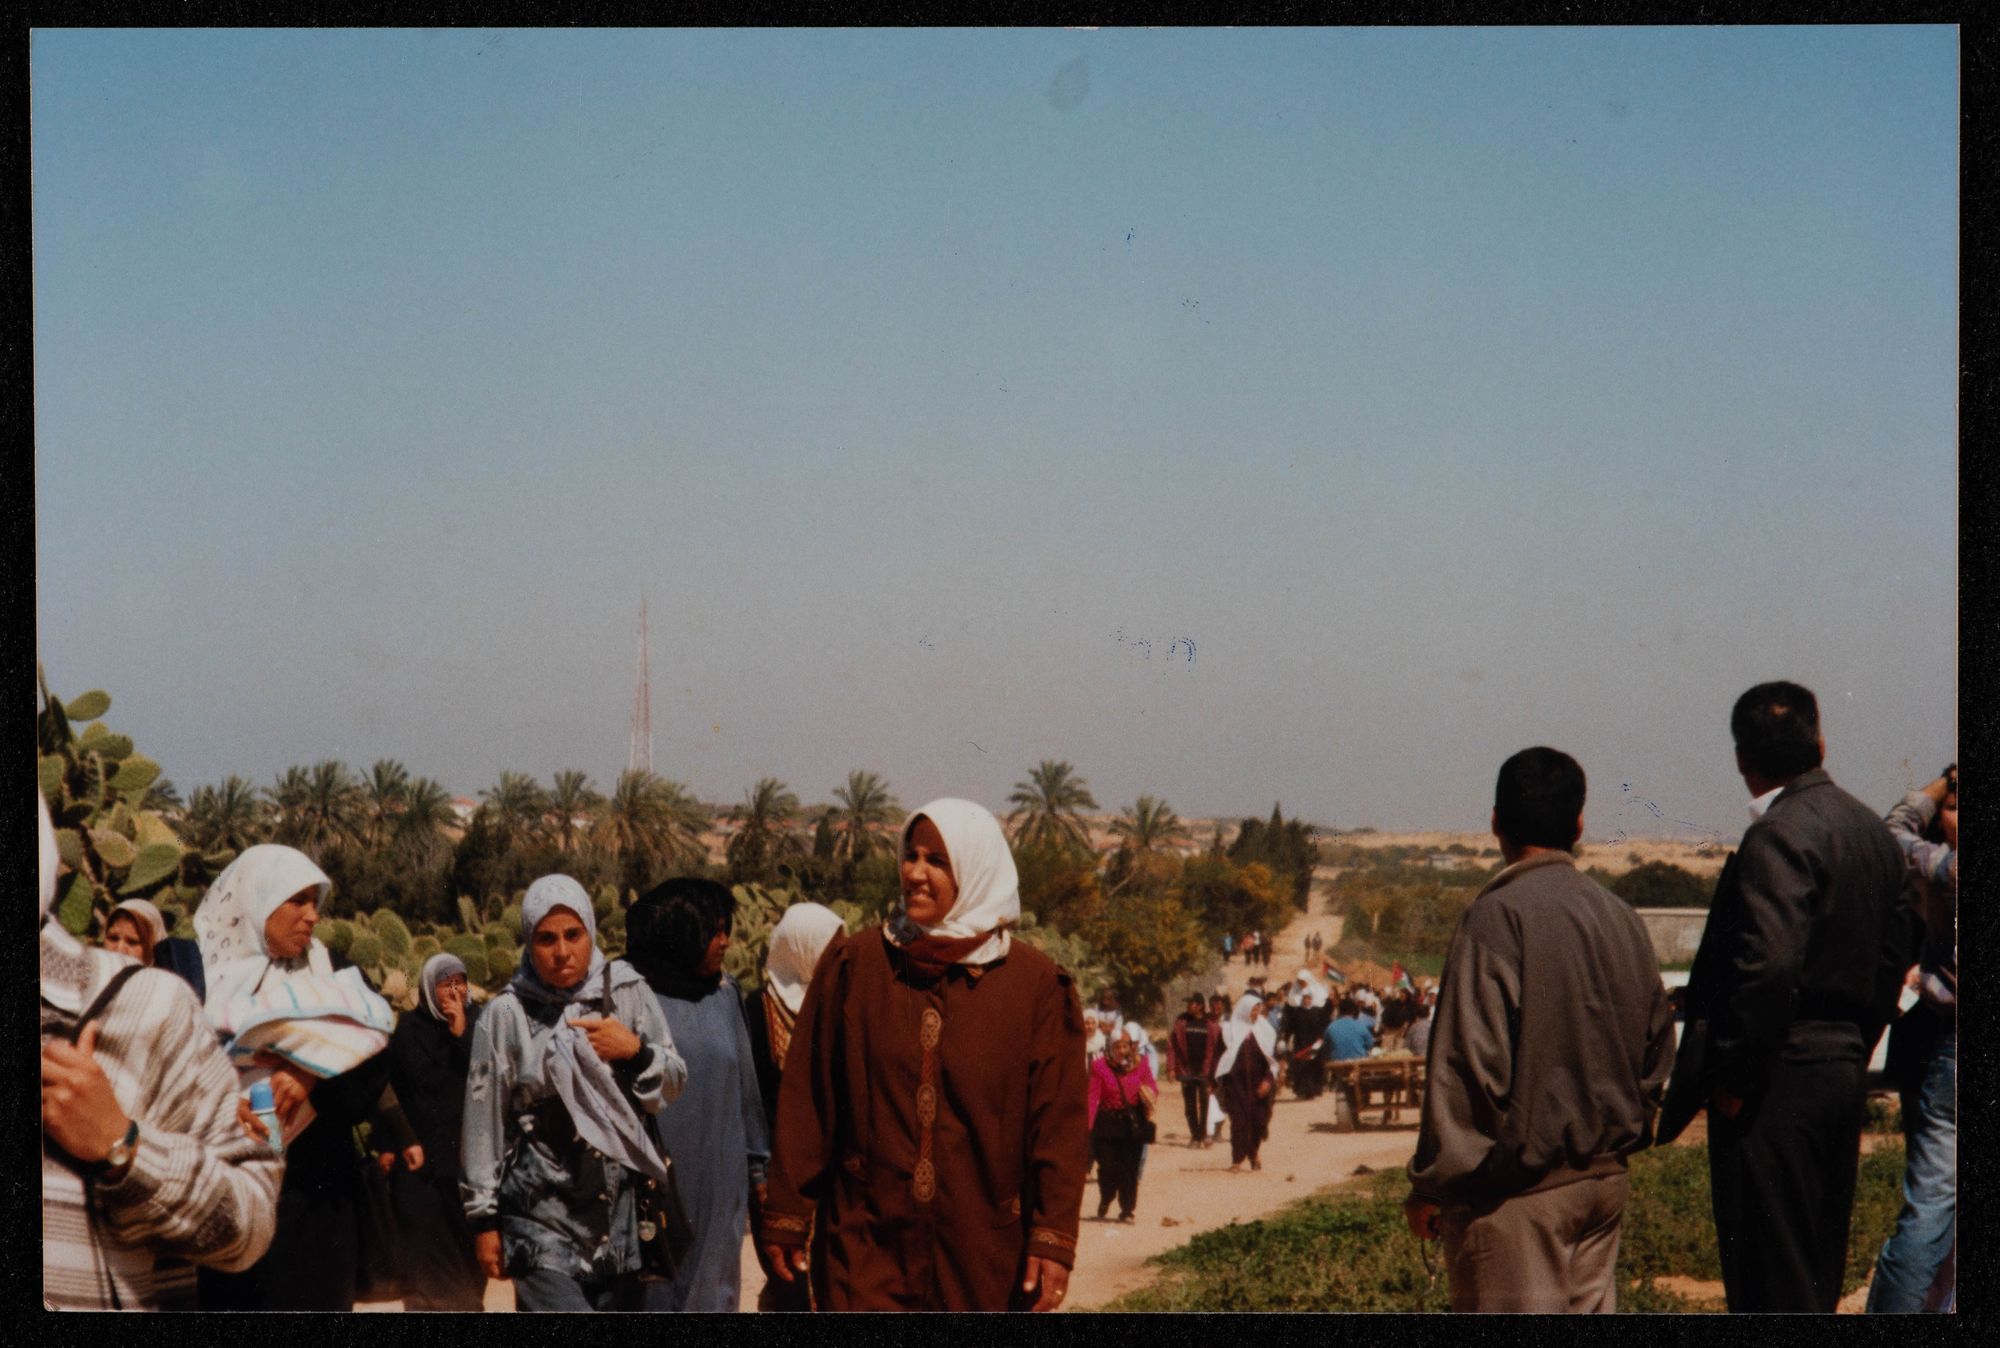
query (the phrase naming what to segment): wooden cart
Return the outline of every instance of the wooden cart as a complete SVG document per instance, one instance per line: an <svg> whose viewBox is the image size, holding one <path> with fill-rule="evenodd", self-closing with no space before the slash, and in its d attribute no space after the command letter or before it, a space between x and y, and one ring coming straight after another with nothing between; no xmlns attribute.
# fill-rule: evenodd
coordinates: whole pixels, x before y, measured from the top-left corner
<svg viewBox="0 0 2000 1348"><path fill-rule="evenodd" d="M1344 1132L1356 1131L1362 1111L1378 1107L1383 1111L1382 1126L1397 1125L1402 1109L1420 1110L1425 1076L1425 1059L1411 1054L1327 1063L1328 1086L1335 1102L1335 1124Z"/></svg>

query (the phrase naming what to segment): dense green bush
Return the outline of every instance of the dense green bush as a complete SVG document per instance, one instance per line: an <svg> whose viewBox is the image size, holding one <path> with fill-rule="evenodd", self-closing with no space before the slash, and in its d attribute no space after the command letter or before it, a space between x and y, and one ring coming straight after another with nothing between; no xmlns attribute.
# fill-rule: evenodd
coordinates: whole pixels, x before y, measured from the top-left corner
<svg viewBox="0 0 2000 1348"><path fill-rule="evenodd" d="M1635 867L1621 875L1612 876L1595 866L1585 872L1636 908L1708 908L1713 894L1714 880L1702 877L1672 863L1653 861Z"/></svg>
<svg viewBox="0 0 2000 1348"><path fill-rule="evenodd" d="M1433 1246L1434 1284L1421 1247L1409 1234L1400 1208L1409 1186L1401 1172L1385 1172L1357 1184L1322 1191L1261 1220L1230 1224L1147 1261L1161 1269L1156 1283L1121 1297L1103 1309L1115 1311L1430 1311L1448 1308L1448 1284ZM1723 1309L1719 1298L1686 1298L1658 1288L1654 1280L1670 1275L1719 1284L1705 1146L1683 1145L1644 1152L1634 1158L1619 1255L1619 1310L1626 1312L1676 1312ZM1861 1162L1843 1295L1862 1285L1899 1212L1903 1149L1893 1142L1866 1153Z"/></svg>

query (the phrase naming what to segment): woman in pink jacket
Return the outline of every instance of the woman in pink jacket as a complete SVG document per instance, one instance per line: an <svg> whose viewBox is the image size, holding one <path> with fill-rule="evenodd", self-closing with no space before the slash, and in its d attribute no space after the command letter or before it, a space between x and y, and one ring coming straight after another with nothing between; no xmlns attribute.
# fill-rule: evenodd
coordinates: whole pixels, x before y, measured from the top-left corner
<svg viewBox="0 0 2000 1348"><path fill-rule="evenodd" d="M1140 1058L1132 1032L1137 1028L1129 1023L1121 1027L1104 1056L1092 1062L1089 1078L1088 1104L1092 1138L1095 1145L1100 1195L1098 1219L1104 1219L1115 1196L1120 1206L1119 1222L1133 1223L1141 1153L1154 1134L1153 1117L1158 1088L1150 1067Z"/></svg>

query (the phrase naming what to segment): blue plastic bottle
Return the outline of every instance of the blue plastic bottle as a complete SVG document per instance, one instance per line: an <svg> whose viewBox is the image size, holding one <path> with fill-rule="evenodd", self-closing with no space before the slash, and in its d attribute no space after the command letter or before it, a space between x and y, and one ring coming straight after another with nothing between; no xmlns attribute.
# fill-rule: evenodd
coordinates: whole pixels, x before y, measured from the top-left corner
<svg viewBox="0 0 2000 1348"><path fill-rule="evenodd" d="M274 1095L268 1079L252 1084L249 1093L249 1100L252 1110L266 1128L271 1148L281 1153L284 1149L283 1131L276 1111Z"/></svg>

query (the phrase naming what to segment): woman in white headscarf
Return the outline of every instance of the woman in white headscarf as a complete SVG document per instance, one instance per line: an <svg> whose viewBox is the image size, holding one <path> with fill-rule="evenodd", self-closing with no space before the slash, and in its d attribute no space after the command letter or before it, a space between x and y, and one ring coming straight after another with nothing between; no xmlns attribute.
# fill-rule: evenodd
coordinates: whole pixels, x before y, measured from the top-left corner
<svg viewBox="0 0 2000 1348"><path fill-rule="evenodd" d="M768 944L762 989L745 1010L768 1135L774 1132L782 1076L798 1015L818 964L828 948L847 939L845 923L837 913L823 905L807 901L789 905L772 930ZM805 1311L811 1308L805 1279L783 1280L769 1267L756 1307L761 1311Z"/></svg>
<svg viewBox="0 0 2000 1348"><path fill-rule="evenodd" d="M154 965L154 950L167 936L165 919L156 906L144 899L132 899L116 904L107 920L102 939L103 948L114 954L124 955L147 967Z"/></svg>
<svg viewBox="0 0 2000 1348"><path fill-rule="evenodd" d="M909 817L901 839L902 911L879 931L863 933L826 951L810 984L786 1055L767 1205L759 1233L767 1265L786 1278L809 1271L814 1301L822 1309L1054 1310L1060 1306L1074 1255L1085 1165L1087 1114L1083 1019L1070 977L1045 956L1010 935L1020 913L1017 870L997 819L972 801L942 798Z"/></svg>
<svg viewBox="0 0 2000 1348"><path fill-rule="evenodd" d="M1276 1089L1276 1034L1265 1016L1264 998L1247 991L1237 1002L1223 1028L1225 1050L1217 1065L1217 1096L1228 1118L1232 1158L1231 1171L1239 1171L1247 1159L1252 1170L1261 1170L1259 1151L1268 1131Z"/></svg>
<svg viewBox="0 0 2000 1348"><path fill-rule="evenodd" d="M202 1273L200 1293L203 1309L266 1310L353 1309L359 1268L362 1179L351 1130L363 1121L398 1150L412 1143L388 1085L387 1047L394 1015L359 970L337 960L313 935L332 882L306 855L287 846L263 844L247 848L213 883L197 908L194 923L207 976L205 1011L245 1084L268 1079L285 1133L286 1169L280 1193L276 1237L264 1258L242 1274Z"/></svg>
<svg viewBox="0 0 2000 1348"><path fill-rule="evenodd" d="M474 1235L465 1217L459 1193L463 1113L473 1034L481 1010L471 1002L466 968L456 955L438 952L427 959L419 974L420 1006L401 1016L388 1050L391 1081L418 1144L392 1174L391 1193L397 1228L397 1260L405 1310L482 1311L487 1279L474 1254Z"/></svg>
<svg viewBox="0 0 2000 1348"><path fill-rule="evenodd" d="M509 985L488 1003L474 1030L464 1108L461 1195L480 1263L489 1278L513 1278L518 1309L561 1311L643 1309L637 1203L639 1184L666 1179L665 1163L647 1119L679 1094L687 1074L657 1000L638 971L622 960L607 960L595 944L595 918L589 894L570 877L551 874L532 883L522 903L523 961Z"/></svg>

